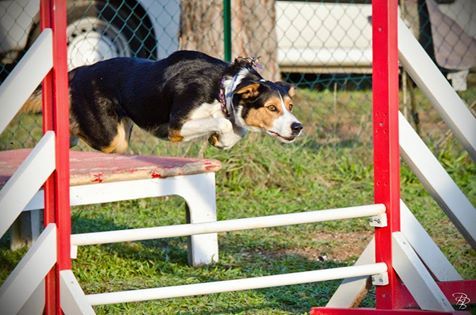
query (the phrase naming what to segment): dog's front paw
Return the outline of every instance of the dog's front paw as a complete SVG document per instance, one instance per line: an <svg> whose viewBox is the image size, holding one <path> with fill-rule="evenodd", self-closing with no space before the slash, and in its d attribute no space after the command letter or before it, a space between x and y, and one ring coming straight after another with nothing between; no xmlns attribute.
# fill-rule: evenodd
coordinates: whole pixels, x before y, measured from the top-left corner
<svg viewBox="0 0 476 315"><path fill-rule="evenodd" d="M209 143L215 147L226 150L229 149L235 145L241 138L240 136L232 132L231 133L227 133L223 134L213 133L209 138Z"/></svg>
<svg viewBox="0 0 476 315"><path fill-rule="evenodd" d="M208 141L211 145L216 146L219 142L219 135L217 133L213 133L208 139Z"/></svg>

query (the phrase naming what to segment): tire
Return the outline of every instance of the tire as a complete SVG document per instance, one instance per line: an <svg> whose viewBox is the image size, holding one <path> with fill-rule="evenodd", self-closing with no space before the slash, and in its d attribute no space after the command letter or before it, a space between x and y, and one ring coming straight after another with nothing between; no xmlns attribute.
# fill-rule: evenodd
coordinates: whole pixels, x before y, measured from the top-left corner
<svg viewBox="0 0 476 315"><path fill-rule="evenodd" d="M101 60L117 57L136 57L153 59L157 58L155 34L146 13L141 6L134 2L126 0L111 1L97 0L90 1L86 0L79 0L75 1L68 1L67 16L68 21L67 32L68 58L68 66L69 70L79 66L91 64ZM41 30L38 24L30 38L36 38Z"/></svg>

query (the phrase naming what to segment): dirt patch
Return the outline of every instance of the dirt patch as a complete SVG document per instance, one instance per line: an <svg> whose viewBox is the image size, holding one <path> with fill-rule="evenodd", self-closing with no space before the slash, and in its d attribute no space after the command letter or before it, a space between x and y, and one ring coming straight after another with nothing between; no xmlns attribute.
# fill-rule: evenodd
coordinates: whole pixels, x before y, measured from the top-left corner
<svg viewBox="0 0 476 315"><path fill-rule="evenodd" d="M361 232L317 232L311 236L316 242L316 247L309 247L289 249L284 249L277 252L270 253L266 253L267 256L297 255L305 257L310 260L319 260L323 261L327 260L338 261L343 261L356 260L365 248L373 235L373 231L365 231Z"/></svg>

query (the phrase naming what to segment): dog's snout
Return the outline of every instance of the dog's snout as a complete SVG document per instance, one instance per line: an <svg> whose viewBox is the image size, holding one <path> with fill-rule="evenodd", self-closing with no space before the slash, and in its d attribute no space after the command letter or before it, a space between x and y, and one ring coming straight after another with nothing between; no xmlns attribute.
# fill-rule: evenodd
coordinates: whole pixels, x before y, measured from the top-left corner
<svg viewBox="0 0 476 315"><path fill-rule="evenodd" d="M299 134L302 129L303 129L303 125L301 123L297 122L293 122L291 125L291 128L293 135Z"/></svg>

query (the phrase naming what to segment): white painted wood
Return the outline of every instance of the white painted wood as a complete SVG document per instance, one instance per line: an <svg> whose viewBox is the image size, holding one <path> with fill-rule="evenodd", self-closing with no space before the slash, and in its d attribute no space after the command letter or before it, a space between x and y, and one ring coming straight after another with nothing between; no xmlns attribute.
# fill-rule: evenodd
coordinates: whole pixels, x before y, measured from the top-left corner
<svg viewBox="0 0 476 315"><path fill-rule="evenodd" d="M359 277L349 278L344 279L326 305L326 307L347 308L357 307L365 296L367 291L369 276L363 276ZM375 263L375 240L373 237L353 266L357 266Z"/></svg>
<svg viewBox="0 0 476 315"><path fill-rule="evenodd" d="M183 191L181 195L186 201L188 207L187 222L192 224L196 223L217 222L216 205L215 182L215 173L206 173L201 176L192 178L186 182L186 186L181 187ZM208 233L210 234L192 235L189 238L189 247L188 256L189 264L196 266L218 262L219 257L218 238L217 233Z"/></svg>
<svg viewBox="0 0 476 315"><path fill-rule="evenodd" d="M115 292L87 295L87 298L91 305L96 305L144 301L149 300L191 296L254 289L316 282L377 274L387 272L387 267L385 263L373 264L320 270L250 278L185 285Z"/></svg>
<svg viewBox="0 0 476 315"><path fill-rule="evenodd" d="M403 201L400 201L401 221L401 230L406 238L420 258L435 277L440 281L449 281L464 280L454 267L448 260L415 217Z"/></svg>
<svg viewBox="0 0 476 315"><path fill-rule="evenodd" d="M23 306L18 313L18 315L43 315L44 311L45 301L45 283L43 279L40 283L30 297Z"/></svg>
<svg viewBox="0 0 476 315"><path fill-rule="evenodd" d="M49 224L42 233L36 242L32 246L5 281L0 288L0 304L3 315L17 314L42 281L43 279L56 262L56 224Z"/></svg>
<svg viewBox="0 0 476 315"><path fill-rule="evenodd" d="M292 225L355 218L373 216L385 212L385 206L381 204L368 205L352 207L284 214L248 218L236 219L205 223L185 224L178 225L113 231L77 234L71 235L71 244L76 246L143 240L184 236L202 234L234 231L252 229Z"/></svg>
<svg viewBox="0 0 476 315"><path fill-rule="evenodd" d="M75 186L70 187L70 205L74 206L108 202L145 198L175 195L181 196L187 203L189 211L188 220L193 223L209 222L216 221L215 182L215 174L211 172L201 174L178 176L167 178L136 180L96 184ZM191 236L189 242L189 263L195 266L212 263L218 261L218 241L216 233L210 233L205 235ZM28 211L36 209L42 209L44 202L44 195L41 189L32 199L26 207L24 211Z"/></svg>
<svg viewBox="0 0 476 315"><path fill-rule="evenodd" d="M406 162L417 176L426 189L433 197L473 248L476 248L476 210L425 144L413 129L403 115L399 112L399 141L401 150L401 154Z"/></svg>
<svg viewBox="0 0 476 315"><path fill-rule="evenodd" d="M177 195L183 197L188 196L188 192L183 188L192 187L196 184L203 185L208 185L211 181L210 176L214 177L213 173L199 174L164 178L111 182L96 184L73 186L70 187L70 202L71 206L75 206L138 199L164 196ZM44 201L42 191L39 191L24 208L24 211L39 209L43 209Z"/></svg>
<svg viewBox="0 0 476 315"><path fill-rule="evenodd" d="M2 133L7 126L53 66L52 41L52 33L51 29L45 29L39 36L6 79L0 86L0 103L2 107L2 115L0 115L0 133Z"/></svg>
<svg viewBox="0 0 476 315"><path fill-rule="evenodd" d="M454 90L445 78L403 21L399 17L398 24L398 36L399 60L405 69L438 111L449 127L465 148L469 153L473 160L476 161L476 120L466 105Z"/></svg>
<svg viewBox="0 0 476 315"><path fill-rule="evenodd" d="M443 311L453 311L452 307L426 268L412 248L404 236L402 232L394 232L392 235L392 246L393 266L396 272L403 282L419 306L422 310Z"/></svg>
<svg viewBox="0 0 476 315"><path fill-rule="evenodd" d="M41 139L28 156L21 164L14 174L4 186L0 192L0 207L2 220L0 220L0 238L7 230L50 175L55 170L55 136L53 131L48 131Z"/></svg>
<svg viewBox="0 0 476 315"><path fill-rule="evenodd" d="M83 291L71 270L64 270L60 272L60 293L61 307L65 315L82 315L95 314L95 313L92 307L89 303Z"/></svg>
<svg viewBox="0 0 476 315"><path fill-rule="evenodd" d="M33 242L38 238L41 232L42 228L41 224L43 215L42 217L43 212L40 210L34 210L27 212L21 212L18 217L10 227L10 250L16 250L25 246L30 247Z"/></svg>
<svg viewBox="0 0 476 315"><path fill-rule="evenodd" d="M400 201L401 217L401 230L414 250L433 275L440 281L451 281L462 280L462 278L453 266L414 216L403 201ZM355 301L359 301L361 295L365 290L367 283L367 276L353 279L344 279L329 301L326 307L342 307L347 308L355 306ZM374 239L369 243L354 265L374 263L375 259Z"/></svg>

